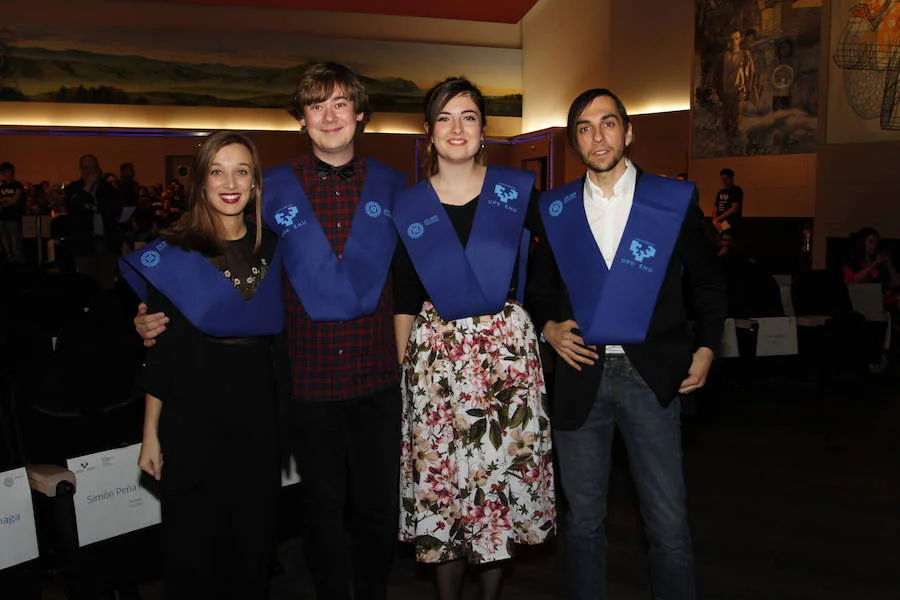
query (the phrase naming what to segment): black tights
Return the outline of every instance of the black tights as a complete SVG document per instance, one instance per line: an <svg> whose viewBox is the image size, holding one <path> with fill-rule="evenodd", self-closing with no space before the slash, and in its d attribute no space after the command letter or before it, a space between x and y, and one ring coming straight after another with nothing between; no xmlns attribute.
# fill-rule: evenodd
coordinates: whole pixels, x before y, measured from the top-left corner
<svg viewBox="0 0 900 600"><path fill-rule="evenodd" d="M436 568L436 576L439 600L459 600L462 591L467 562L463 558L440 564ZM479 570L480 600L497 600L500 595L503 572L502 562L493 562L477 567Z"/></svg>

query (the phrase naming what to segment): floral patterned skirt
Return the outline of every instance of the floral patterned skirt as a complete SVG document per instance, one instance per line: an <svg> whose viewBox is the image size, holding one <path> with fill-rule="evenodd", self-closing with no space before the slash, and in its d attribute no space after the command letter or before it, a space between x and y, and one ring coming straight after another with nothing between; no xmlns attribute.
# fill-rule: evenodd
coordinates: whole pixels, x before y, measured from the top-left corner
<svg viewBox="0 0 900 600"><path fill-rule="evenodd" d="M556 519L551 451L551 435L546 409L546 393L535 331L528 314L520 306L508 302L500 313L444 322L429 301L425 303L416 320L403 363L403 434L400 488L400 539L414 542L418 561L438 563L464 557L473 563L484 563L511 558L515 543L534 544L544 542L555 530Z"/></svg>

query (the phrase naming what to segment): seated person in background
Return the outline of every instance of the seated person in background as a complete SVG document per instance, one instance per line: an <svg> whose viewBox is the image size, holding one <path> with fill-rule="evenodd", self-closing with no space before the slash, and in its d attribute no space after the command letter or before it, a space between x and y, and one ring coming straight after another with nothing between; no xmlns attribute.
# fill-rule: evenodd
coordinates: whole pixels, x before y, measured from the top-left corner
<svg viewBox="0 0 900 600"><path fill-rule="evenodd" d="M147 208L152 204L152 199L150 195L150 189L147 187L142 185L138 187L136 203L134 204L139 207L143 206Z"/></svg>
<svg viewBox="0 0 900 600"><path fill-rule="evenodd" d="M51 219L51 229L55 220L62 217L67 217L66 202L64 193L56 189L48 193ZM52 237L64 237L64 235L56 235L51 232ZM62 220L60 223L64 222L66 220Z"/></svg>
<svg viewBox="0 0 900 600"><path fill-rule="evenodd" d="M45 215L50 213L50 197L44 184L40 183L32 185L26 201L25 212L29 215Z"/></svg>
<svg viewBox="0 0 900 600"><path fill-rule="evenodd" d="M739 274L755 267L752 260L745 253L739 236L733 229L729 229L718 234L718 245L717 260L720 272L726 275Z"/></svg>
<svg viewBox="0 0 900 600"><path fill-rule="evenodd" d="M733 233L729 231L725 231L720 234L719 237L718 251L717 256L722 257L730 255L730 251L732 247L733 237Z"/></svg>
<svg viewBox="0 0 900 600"><path fill-rule="evenodd" d="M851 256L843 267L844 281L849 284L876 283L881 284L884 294L884 302L885 310L894 312L896 318L896 312L900 307L900 296L897 291L900 287L900 275L892 264L892 258L889 250L880 248L880 236L877 230L866 226L851 236Z"/></svg>
<svg viewBox="0 0 900 600"><path fill-rule="evenodd" d="M118 192L119 184L119 179L114 173L108 172L103 174L103 178L106 182Z"/></svg>
<svg viewBox="0 0 900 600"><path fill-rule="evenodd" d="M155 238L159 233L158 221L155 213L158 207L154 207L152 199L149 194L148 188L140 185L137 192L135 208L128 223L125 243L131 250L136 249Z"/></svg>
<svg viewBox="0 0 900 600"><path fill-rule="evenodd" d="M728 316L735 318L758 318L784 316L784 311L781 300L780 290L774 278L762 270L744 250L740 234L733 229L729 229L718 234L718 244L717 263L720 274L727 280Z"/></svg>
<svg viewBox="0 0 900 600"><path fill-rule="evenodd" d="M156 222L159 228L163 229L169 226L179 219L182 214L182 210L173 200L173 194L170 190L166 189L161 192L159 199L153 201L151 207L154 212Z"/></svg>
<svg viewBox="0 0 900 600"><path fill-rule="evenodd" d="M155 218L153 212L148 209L141 210L139 207L133 214L130 221L130 231L126 234L125 241L130 249L137 249L155 238L159 235L159 229Z"/></svg>
<svg viewBox="0 0 900 600"><path fill-rule="evenodd" d="M64 191L57 188L48 192L50 208L50 239L47 246L48 250L47 260L62 272L71 273L76 271L73 252L69 243L70 227L70 218L67 212L67 204Z"/></svg>

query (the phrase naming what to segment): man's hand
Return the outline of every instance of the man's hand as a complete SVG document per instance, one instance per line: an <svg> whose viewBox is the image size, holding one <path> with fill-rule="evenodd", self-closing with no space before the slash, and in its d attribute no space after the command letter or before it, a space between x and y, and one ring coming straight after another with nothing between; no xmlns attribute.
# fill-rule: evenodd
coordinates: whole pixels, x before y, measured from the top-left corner
<svg viewBox="0 0 900 600"><path fill-rule="evenodd" d="M565 362L578 371L582 370L580 364L593 365L599 357L596 346L586 346L582 337L572 331L579 328L577 323L573 320L568 320L561 323L553 321L548 321L543 330L544 337Z"/></svg>
<svg viewBox="0 0 900 600"><path fill-rule="evenodd" d="M711 349L704 347L700 347L693 355L693 359L686 378L680 383L679 393L684 394L690 393L696 391L704 386L714 357Z"/></svg>
<svg viewBox="0 0 900 600"><path fill-rule="evenodd" d="M156 343L154 338L166 330L165 325L169 322L169 318L163 313L146 314L148 309L146 303L140 303L138 307L138 312L134 320L135 329L144 341L144 347L151 347Z"/></svg>

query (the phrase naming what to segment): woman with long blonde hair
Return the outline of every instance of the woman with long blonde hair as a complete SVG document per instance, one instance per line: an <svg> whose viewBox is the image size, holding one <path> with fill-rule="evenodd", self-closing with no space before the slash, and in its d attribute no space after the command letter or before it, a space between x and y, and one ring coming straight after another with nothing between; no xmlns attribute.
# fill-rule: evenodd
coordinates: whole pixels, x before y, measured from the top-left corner
<svg viewBox="0 0 900 600"><path fill-rule="evenodd" d="M261 227L262 176L256 148L246 136L233 132L211 134L199 148L193 165L187 212L157 240L122 259L122 273L152 312L165 312L170 322L148 352L140 383L146 393L145 421L139 466L161 483L166 597L170 599L207 598L261 599L268 598L269 561L280 485L275 364L280 355L273 340L283 329L281 269L276 236ZM246 211L256 216L252 221L245 218Z"/></svg>

